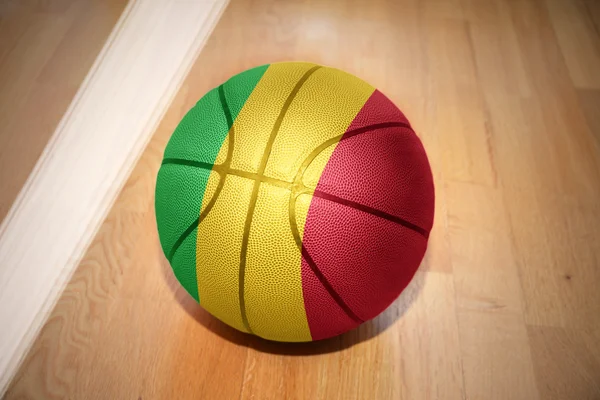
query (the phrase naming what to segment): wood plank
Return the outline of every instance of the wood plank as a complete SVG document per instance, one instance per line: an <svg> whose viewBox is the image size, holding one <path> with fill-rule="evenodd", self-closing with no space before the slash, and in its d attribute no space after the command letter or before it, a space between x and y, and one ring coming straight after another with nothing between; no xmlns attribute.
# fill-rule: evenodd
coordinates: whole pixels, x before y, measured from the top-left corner
<svg viewBox="0 0 600 400"><path fill-rule="evenodd" d="M447 182L448 214L454 278L457 301L457 310L466 396L470 399L538 399L538 395L533 370L523 312L521 287L512 244L512 239L500 190L465 183Z"/></svg>
<svg viewBox="0 0 600 400"><path fill-rule="evenodd" d="M551 21L572 80L575 87L586 89L600 89L600 47L600 42L593 21L589 16L589 12L583 0L572 1L556 0L546 0Z"/></svg>
<svg viewBox="0 0 600 400"><path fill-rule="evenodd" d="M588 128L592 133L596 141L596 147L600 147L600 113L597 112L600 108L600 90L578 90L578 94L579 102L586 120Z"/></svg>
<svg viewBox="0 0 600 400"><path fill-rule="evenodd" d="M43 128L41 133L35 123L47 120L57 123L72 99L73 94L58 95L58 100L67 96L67 104L58 105L58 109L52 108L29 108L38 104L32 104L41 93L43 98L44 87L39 86L36 80L46 64L51 60L57 48L69 29L73 25L78 13L70 8L67 12L60 14L31 13L23 16L19 23L26 23L27 29L14 31L15 37L9 37L3 45L11 49L0 64L0 118L3 122L0 132L0 145L4 150L0 155L0 221L3 220L53 132L54 127ZM33 124L31 124L31 115L35 115ZM61 82L56 82L57 86L61 88ZM44 100L49 100L46 95Z"/></svg>
<svg viewBox="0 0 600 400"><path fill-rule="evenodd" d="M596 41L600 40L600 5L597 1L591 0L585 0L584 4L585 4L587 11L592 22L593 23L593 27L597 35L595 39Z"/></svg>
<svg viewBox="0 0 600 400"><path fill-rule="evenodd" d="M535 362L536 372L541 398L551 400L573 399L582 400L594 400L600 397L600 355L597 344L600 340L599 331L580 330L550 327L544 327L530 326L528 330L532 355Z"/></svg>
<svg viewBox="0 0 600 400"><path fill-rule="evenodd" d="M476 68L477 77L488 107L494 107L493 101L509 98L530 97L532 90L520 52L516 33L512 24L509 7L503 0L492 0L484 2L477 0L462 0L462 4L468 23L469 38L472 44Z"/></svg>
<svg viewBox="0 0 600 400"><path fill-rule="evenodd" d="M443 177L446 179L483 184L492 186L496 184L496 173L491 162L489 143L489 133L486 128L487 124L475 68L474 57L466 22L448 21L436 21L428 24L428 53L431 77L431 93L434 110L435 132L440 141Z"/></svg>

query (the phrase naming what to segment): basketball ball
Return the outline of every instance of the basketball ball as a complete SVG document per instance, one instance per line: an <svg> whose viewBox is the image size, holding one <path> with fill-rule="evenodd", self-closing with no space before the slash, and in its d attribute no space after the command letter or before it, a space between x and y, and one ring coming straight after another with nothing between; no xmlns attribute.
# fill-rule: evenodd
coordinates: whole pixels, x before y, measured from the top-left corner
<svg viewBox="0 0 600 400"><path fill-rule="evenodd" d="M297 342L317 340L341 334L382 313L399 295L413 277L425 253L434 213L434 190L431 170L423 147L404 114L378 90L354 76L337 69L301 62L268 64L242 72L206 94L183 118L167 145L157 179L155 203L158 230L162 248L180 284L210 313L233 328L275 341Z"/></svg>

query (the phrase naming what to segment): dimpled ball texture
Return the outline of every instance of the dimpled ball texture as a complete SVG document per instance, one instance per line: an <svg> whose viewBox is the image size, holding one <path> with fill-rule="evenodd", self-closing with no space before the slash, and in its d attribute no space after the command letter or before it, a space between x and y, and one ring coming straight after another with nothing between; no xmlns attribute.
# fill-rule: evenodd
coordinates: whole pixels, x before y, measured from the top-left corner
<svg viewBox="0 0 600 400"><path fill-rule="evenodd" d="M232 327L270 340L292 342L317 340L341 334L377 316L395 300L411 280L424 256L434 213L434 191L432 175L424 148L403 113L382 93L360 79L340 70L301 61L264 65L239 73L201 98L178 125L165 150L156 185L156 215L161 246L179 282L208 312Z"/></svg>

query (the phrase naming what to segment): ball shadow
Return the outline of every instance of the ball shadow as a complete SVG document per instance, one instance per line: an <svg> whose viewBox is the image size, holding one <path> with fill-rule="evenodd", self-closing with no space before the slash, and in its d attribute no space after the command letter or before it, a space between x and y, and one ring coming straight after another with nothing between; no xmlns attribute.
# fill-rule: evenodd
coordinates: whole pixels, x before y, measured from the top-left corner
<svg viewBox="0 0 600 400"><path fill-rule="evenodd" d="M271 341L252 335L241 332L227 325L211 315L198 304L183 288L176 279L168 262L159 248L161 263L161 268L166 281L174 296L177 301L189 315L211 332L230 342L251 348L257 351L274 354L298 356L324 354L340 351L369 340L380 334L389 328L407 312L424 287L428 265L424 264L416 274L411 282L401 294L385 311L375 318L350 331L336 337L311 342L295 343L288 343Z"/></svg>

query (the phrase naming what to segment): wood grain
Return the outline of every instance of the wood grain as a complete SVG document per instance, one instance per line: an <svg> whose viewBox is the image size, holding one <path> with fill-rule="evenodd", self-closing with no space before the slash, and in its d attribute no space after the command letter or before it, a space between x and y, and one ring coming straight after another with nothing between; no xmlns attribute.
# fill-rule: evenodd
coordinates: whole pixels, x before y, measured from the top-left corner
<svg viewBox="0 0 600 400"><path fill-rule="evenodd" d="M600 399L600 241L600 157L598 125L600 67L598 9L594 1L528 0L433 0L315 1L240 0L232 2L185 82L10 387L7 399L43 398L222 399ZM181 117L206 91L238 72L255 65L289 59L309 60L342 68L376 85L405 111L423 141L431 160L436 186L436 223L422 268L402 296L378 318L345 335L318 343L289 345L268 342L236 332L201 310L179 286L160 250L153 213L154 182L165 144Z"/></svg>

